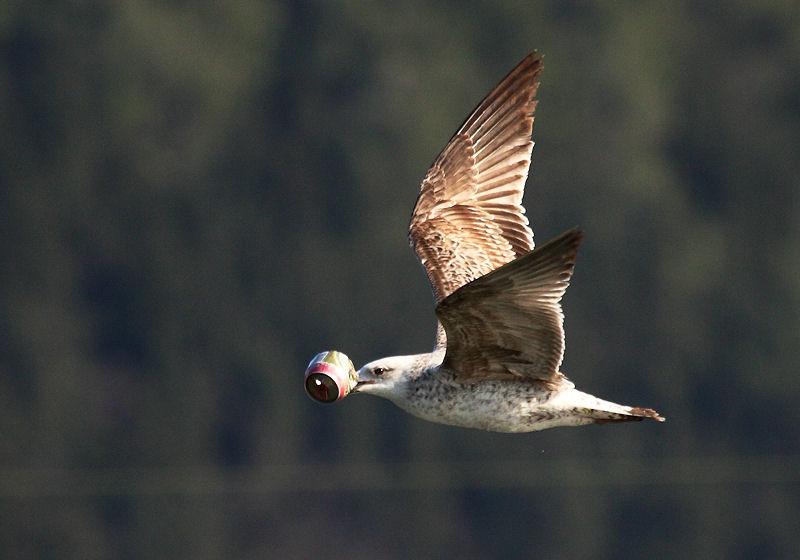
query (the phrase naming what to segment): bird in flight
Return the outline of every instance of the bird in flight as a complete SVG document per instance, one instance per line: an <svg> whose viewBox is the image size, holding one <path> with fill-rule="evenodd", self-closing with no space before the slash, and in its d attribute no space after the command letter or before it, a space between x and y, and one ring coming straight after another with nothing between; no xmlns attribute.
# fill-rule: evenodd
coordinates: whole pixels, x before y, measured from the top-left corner
<svg viewBox="0 0 800 560"><path fill-rule="evenodd" d="M531 138L542 57L534 51L506 76L473 111L443 149L423 179L409 227L408 238L429 278L436 300L437 330L434 349L430 353L382 358L368 363L357 371L344 353L332 350L318 354L306 370L306 390L314 400L333 403L351 392L383 396L411 414L430 421L471 428L503 432L528 432L554 427L634 421L645 419L665 420L652 409L616 404L577 390L560 370L564 352L563 314L560 302L571 278L582 233L573 228L534 250L533 235L521 204L533 146Z"/></svg>

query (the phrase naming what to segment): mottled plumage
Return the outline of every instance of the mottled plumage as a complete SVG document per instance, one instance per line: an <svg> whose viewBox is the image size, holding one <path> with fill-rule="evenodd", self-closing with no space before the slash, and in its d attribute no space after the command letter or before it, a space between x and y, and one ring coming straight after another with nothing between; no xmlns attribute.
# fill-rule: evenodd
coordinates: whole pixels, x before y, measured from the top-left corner
<svg viewBox="0 0 800 560"><path fill-rule="evenodd" d="M541 60L534 51L491 91L454 135L424 177L409 227L409 239L429 278L437 302L436 311L439 324L433 353L385 358L368 363L359 370L355 391L386 397L405 410L427 420L466 427L507 432L522 432L562 426L662 418L651 409L619 405L581 392L559 371L564 351L563 316L560 301L570 281L582 233L571 229L534 251L532 234L521 203L533 145L531 136Z"/></svg>

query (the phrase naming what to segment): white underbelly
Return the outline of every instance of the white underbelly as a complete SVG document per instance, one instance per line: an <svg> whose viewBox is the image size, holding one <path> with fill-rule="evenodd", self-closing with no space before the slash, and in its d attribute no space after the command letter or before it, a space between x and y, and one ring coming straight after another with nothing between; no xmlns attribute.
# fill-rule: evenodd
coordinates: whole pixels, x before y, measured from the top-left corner
<svg viewBox="0 0 800 560"><path fill-rule="evenodd" d="M594 405L599 399L573 389L570 382L560 390L549 389L543 384L520 382L499 382L495 381L468 385L446 384L435 387L423 387L396 404L410 413L426 420L451 425L501 432L530 432L560 426L576 426L594 422L589 416L580 414L580 409Z"/></svg>

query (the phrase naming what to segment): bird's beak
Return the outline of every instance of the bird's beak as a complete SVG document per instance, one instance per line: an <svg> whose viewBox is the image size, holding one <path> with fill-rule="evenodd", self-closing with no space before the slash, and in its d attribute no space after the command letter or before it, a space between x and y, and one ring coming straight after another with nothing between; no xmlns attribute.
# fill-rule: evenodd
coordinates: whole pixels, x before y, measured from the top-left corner
<svg viewBox="0 0 800 560"><path fill-rule="evenodd" d="M358 392L363 386L372 384L376 381L371 378L370 374L364 371L363 367L356 373L356 377L358 381L354 388L353 388L351 392Z"/></svg>

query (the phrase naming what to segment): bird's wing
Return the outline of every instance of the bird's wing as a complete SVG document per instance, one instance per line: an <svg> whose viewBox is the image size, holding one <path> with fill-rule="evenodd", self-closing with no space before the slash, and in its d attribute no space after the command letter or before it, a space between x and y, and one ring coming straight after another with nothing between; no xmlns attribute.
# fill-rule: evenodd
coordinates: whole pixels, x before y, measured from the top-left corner
<svg viewBox="0 0 800 560"><path fill-rule="evenodd" d="M443 366L458 373L458 380L467 382L482 379L501 379L528 378L551 382L561 375L558 370L562 361L564 348L563 315L560 302L571 277L582 232L573 229L548 242L543 246L458 289L438 304L436 313L446 332L447 346Z"/></svg>
<svg viewBox="0 0 800 560"><path fill-rule="evenodd" d="M533 145L531 136L538 83L535 78L541 70L541 58L533 51L495 87L466 120L436 159L423 180L409 227L409 240L425 269L438 303L463 285L490 272L519 256L530 252L533 247L533 236L521 203ZM442 346L445 340L440 336L437 346Z"/></svg>

